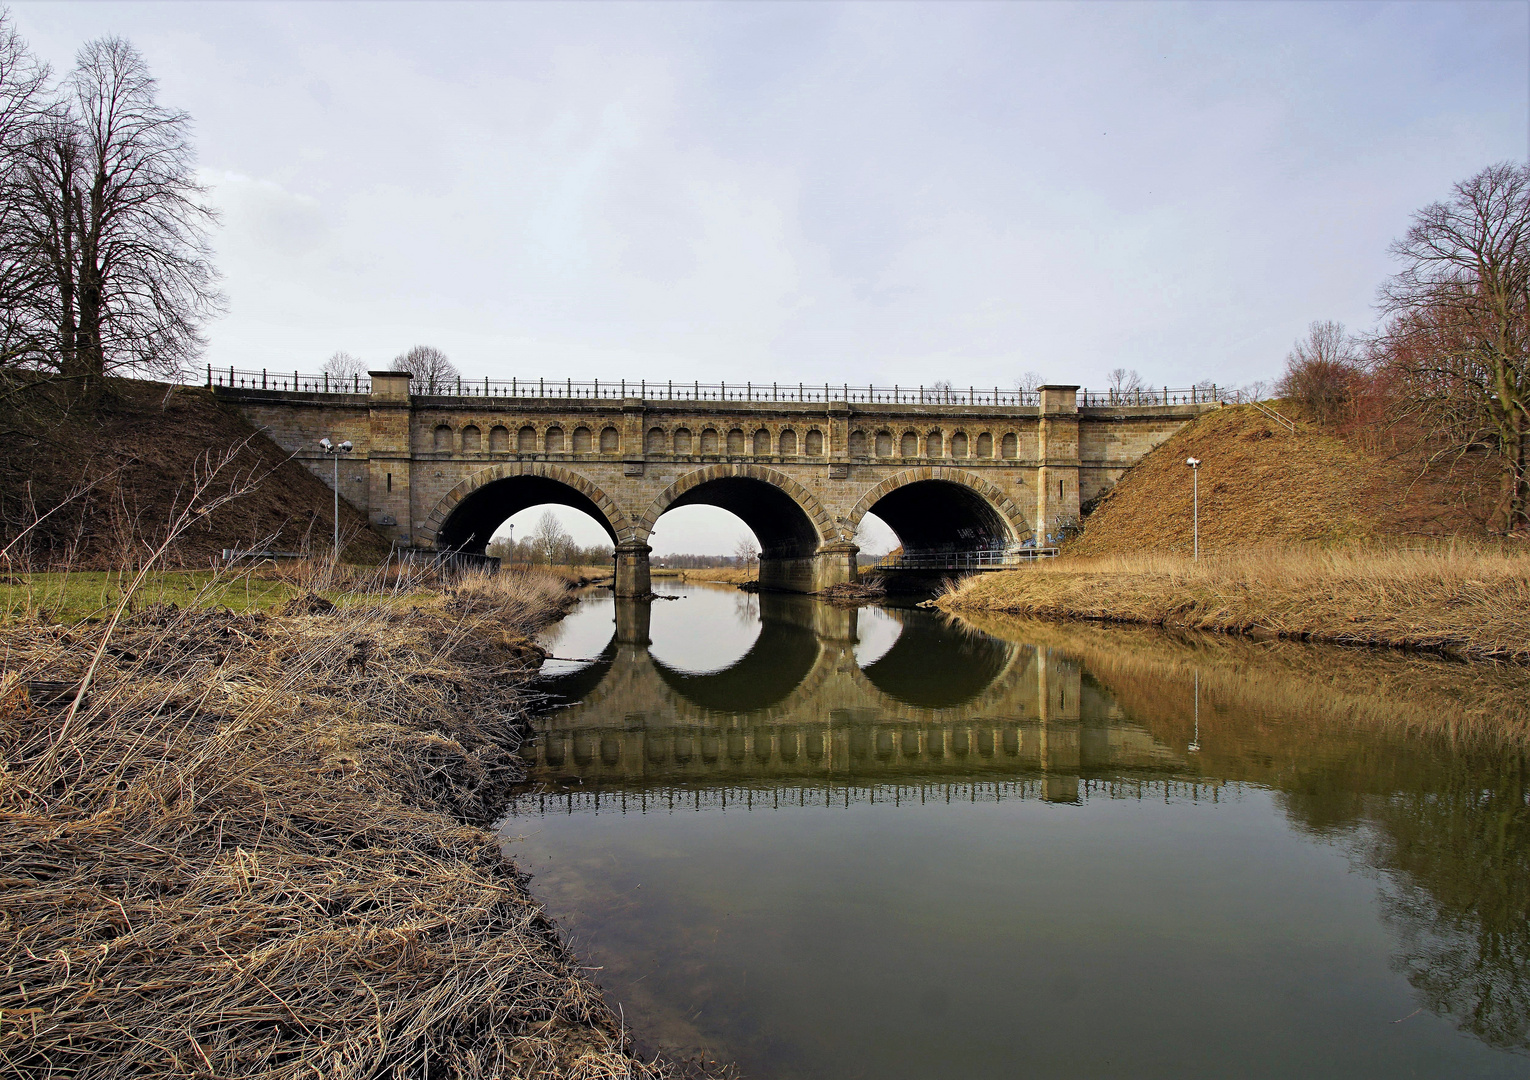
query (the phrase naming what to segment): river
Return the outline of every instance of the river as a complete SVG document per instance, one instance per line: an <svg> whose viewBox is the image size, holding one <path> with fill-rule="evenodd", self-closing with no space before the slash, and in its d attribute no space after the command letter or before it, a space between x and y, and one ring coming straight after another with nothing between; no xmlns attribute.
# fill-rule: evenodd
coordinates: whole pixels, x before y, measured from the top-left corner
<svg viewBox="0 0 1530 1080"><path fill-rule="evenodd" d="M657 581L663 600L619 603L595 593L546 635L545 703L526 753L532 777L499 826L505 847L631 1028L651 1044L734 1062L751 1078L1224 1077L1524 1077L1530 1069L1530 800L1523 749L1493 738L1492 716L1527 699L1525 673L1353 650L1180 637L1149 631L992 621L976 625L918 609L835 607L808 599Z"/></svg>

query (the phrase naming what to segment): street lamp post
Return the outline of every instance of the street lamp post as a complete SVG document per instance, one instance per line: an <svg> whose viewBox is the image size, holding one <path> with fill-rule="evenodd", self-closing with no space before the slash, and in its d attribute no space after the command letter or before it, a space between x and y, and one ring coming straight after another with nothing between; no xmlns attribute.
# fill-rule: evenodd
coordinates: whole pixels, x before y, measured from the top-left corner
<svg viewBox="0 0 1530 1080"><path fill-rule="evenodd" d="M337 567L340 559L339 498L339 461L342 456L351 452L353 448L352 443L348 440L335 444L326 436L319 441L319 446L324 453L332 458L334 466L334 529L333 536L334 560Z"/></svg>
<svg viewBox="0 0 1530 1080"><path fill-rule="evenodd" d="M1186 458L1186 465L1192 470L1193 502L1193 558L1198 561L1199 555L1198 528L1198 470L1201 464L1200 459L1193 457Z"/></svg>

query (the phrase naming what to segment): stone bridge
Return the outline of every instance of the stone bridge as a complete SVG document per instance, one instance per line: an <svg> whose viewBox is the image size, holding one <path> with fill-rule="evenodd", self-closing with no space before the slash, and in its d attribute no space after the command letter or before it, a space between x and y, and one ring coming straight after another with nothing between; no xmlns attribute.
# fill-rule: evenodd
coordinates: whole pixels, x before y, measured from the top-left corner
<svg viewBox="0 0 1530 1080"><path fill-rule="evenodd" d="M616 592L627 597L648 593L648 539L661 515L675 507L705 503L740 517L760 541L762 586L797 592L814 592L856 578L856 528L869 511L890 525L908 553L1016 552L1029 541L1044 546L1143 455L1217 400L1214 390L1137 393L1132 397L1080 395L1076 386L1045 386L1037 392L811 387L723 387L593 384L490 385L412 386L408 373L377 372L345 385L296 374L278 377L208 370L208 385L329 484L332 467L316 445L321 437L350 441L356 450L342 466L341 495L395 542L417 547L481 552L499 525L521 509L547 502L582 509L604 527L616 549Z"/></svg>
<svg viewBox="0 0 1530 1080"><path fill-rule="evenodd" d="M1124 720L1115 704L1083 677L1079 663L1062 653L977 635L959 652L940 645L939 636L960 632L926 611L891 611L904 624L892 648L862 669L855 655L858 611L761 593L761 633L747 653L723 671L701 674L673 670L648 651L648 600L616 600L612 639L594 663L547 679L544 689L561 707L547 710L534 723L537 737L525 750L532 778L554 786L575 783L612 788L676 785L729 786L778 780L889 783L939 780L946 777L1039 778L1048 799L1075 801L1080 778L1100 774L1175 775L1186 763L1144 729Z"/></svg>

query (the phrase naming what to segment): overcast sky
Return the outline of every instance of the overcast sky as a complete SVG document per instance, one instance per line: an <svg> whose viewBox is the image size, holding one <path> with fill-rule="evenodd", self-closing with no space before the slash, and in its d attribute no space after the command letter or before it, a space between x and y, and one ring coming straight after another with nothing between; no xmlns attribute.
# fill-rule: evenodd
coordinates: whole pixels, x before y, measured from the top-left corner
<svg viewBox="0 0 1530 1080"><path fill-rule="evenodd" d="M766 3L13 4L17 28L60 70L86 38L120 33L143 50L168 102L194 115L199 162L224 222L215 240L230 312L211 328L207 360L219 366L314 370L337 348L379 365L415 342L439 345L470 376L1013 384L1025 372L1096 387L1119 365L1156 384L1241 383L1277 375L1285 352L1313 318L1370 327L1376 286L1393 269L1386 250L1414 211L1487 164L1530 154L1530 10L1525 3L798 4Z"/></svg>

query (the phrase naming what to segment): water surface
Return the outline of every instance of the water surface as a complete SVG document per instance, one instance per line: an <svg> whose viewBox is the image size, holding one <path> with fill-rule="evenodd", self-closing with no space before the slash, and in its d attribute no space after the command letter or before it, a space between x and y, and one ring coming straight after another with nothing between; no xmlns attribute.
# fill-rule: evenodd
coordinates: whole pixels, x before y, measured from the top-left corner
<svg viewBox="0 0 1530 1080"><path fill-rule="evenodd" d="M631 1025L653 1043L736 1062L748 1077L1281 1076L1525 1076L1530 1042L1530 842L1523 753L1509 746L1451 737L1450 711L1465 692L1516 694L1438 663L1303 647L1290 649L1020 624L963 625L924 610L837 609L808 599L666 584L656 586L679 600L633 603L592 597L550 633L545 688L551 697L528 752L533 779L501 825L506 847Z"/></svg>

